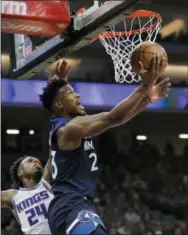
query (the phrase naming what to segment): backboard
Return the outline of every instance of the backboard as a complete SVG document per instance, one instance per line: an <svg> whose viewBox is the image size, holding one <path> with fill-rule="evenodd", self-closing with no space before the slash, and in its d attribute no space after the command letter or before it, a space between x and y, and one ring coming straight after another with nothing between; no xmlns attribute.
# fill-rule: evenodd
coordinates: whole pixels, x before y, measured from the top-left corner
<svg viewBox="0 0 188 235"><path fill-rule="evenodd" d="M71 22L66 31L53 37L36 36L31 36L20 34L14 34L14 43L13 54L11 61L11 67L9 75L12 78L25 79L29 79L41 71L45 69L50 65L59 59L64 57L70 54L75 51L80 49L90 44L93 38L97 37L101 33L109 29L110 26L117 24L121 21L123 21L124 17L137 10L143 8L144 4L151 2L150 0L123 0L119 1L117 0L115 1L106 1L106 3L102 5L99 4L99 1L94 1L94 4L89 7L86 11L82 13L77 15L73 12L74 13L70 12Z"/></svg>

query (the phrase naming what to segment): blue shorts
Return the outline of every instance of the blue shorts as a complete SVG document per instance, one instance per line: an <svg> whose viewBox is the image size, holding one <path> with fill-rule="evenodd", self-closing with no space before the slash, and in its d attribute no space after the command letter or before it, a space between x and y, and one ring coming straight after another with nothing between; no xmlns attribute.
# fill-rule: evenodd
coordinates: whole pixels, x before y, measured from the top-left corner
<svg viewBox="0 0 188 235"><path fill-rule="evenodd" d="M63 197L59 197L55 202L50 205L48 216L49 224L51 231L53 235L74 234L84 234L82 235L86 234L88 235L95 231L99 224L106 232L106 229L102 221L99 216L98 216L94 207L91 202L87 201L89 200L84 200L71 208L69 212L65 214L61 202L64 198Z"/></svg>

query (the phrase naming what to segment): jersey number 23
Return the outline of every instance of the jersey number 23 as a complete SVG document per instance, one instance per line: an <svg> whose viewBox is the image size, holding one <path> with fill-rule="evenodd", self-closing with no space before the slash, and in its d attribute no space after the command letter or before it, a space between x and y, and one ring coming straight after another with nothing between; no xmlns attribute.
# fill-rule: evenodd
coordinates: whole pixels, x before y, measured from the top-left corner
<svg viewBox="0 0 188 235"><path fill-rule="evenodd" d="M55 162L55 159L56 151L51 151L51 161L52 173L52 177L54 180L57 176L58 171L57 166ZM89 159L92 159L93 161L91 165L91 171L93 172L98 170L97 161L97 157L96 153L92 153L89 155Z"/></svg>

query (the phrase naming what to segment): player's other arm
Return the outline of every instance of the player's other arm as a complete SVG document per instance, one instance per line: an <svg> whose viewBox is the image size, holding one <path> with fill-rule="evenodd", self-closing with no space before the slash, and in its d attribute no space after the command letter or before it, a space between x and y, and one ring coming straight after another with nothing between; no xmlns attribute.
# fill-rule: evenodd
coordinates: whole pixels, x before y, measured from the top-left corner
<svg viewBox="0 0 188 235"><path fill-rule="evenodd" d="M51 182L51 169L50 158L49 158L44 168L43 177L42 178L50 184Z"/></svg>
<svg viewBox="0 0 188 235"><path fill-rule="evenodd" d="M12 189L8 189L10 190L1 191L1 207L6 208L12 209L13 208L12 203L12 199L16 192L16 190Z"/></svg>
<svg viewBox="0 0 188 235"><path fill-rule="evenodd" d="M141 112L145 109L148 104L155 102L164 97L165 97L169 96L166 94L169 90L171 86L171 83L169 78L165 78L159 83L155 85L151 88L147 94L147 98L146 96L132 113L128 119L124 121L128 121Z"/></svg>

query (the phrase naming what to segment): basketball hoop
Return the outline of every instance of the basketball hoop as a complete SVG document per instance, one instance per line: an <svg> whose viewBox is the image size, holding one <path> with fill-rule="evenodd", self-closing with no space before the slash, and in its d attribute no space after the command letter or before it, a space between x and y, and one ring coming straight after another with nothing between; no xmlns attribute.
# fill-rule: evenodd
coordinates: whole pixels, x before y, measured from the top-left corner
<svg viewBox="0 0 188 235"><path fill-rule="evenodd" d="M106 51L111 57L114 65L115 75L115 81L121 83L125 82L129 83L141 81L141 78L134 73L131 67L130 61L130 57L132 52L138 45L144 41L155 41L158 33L160 29L162 18L158 13L150 11L142 10L138 10L125 18L123 22L124 31L118 31L118 25L110 27L111 32L109 31L103 32L99 37L101 44L105 47Z"/></svg>

